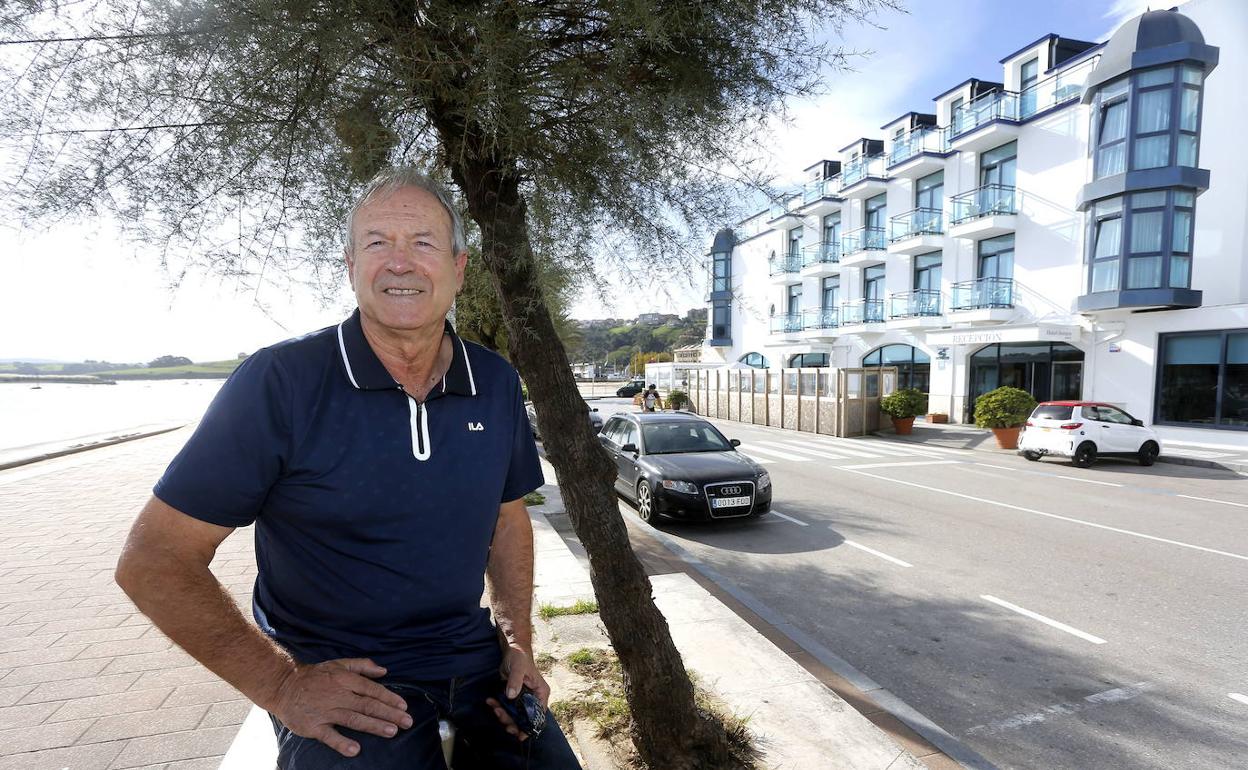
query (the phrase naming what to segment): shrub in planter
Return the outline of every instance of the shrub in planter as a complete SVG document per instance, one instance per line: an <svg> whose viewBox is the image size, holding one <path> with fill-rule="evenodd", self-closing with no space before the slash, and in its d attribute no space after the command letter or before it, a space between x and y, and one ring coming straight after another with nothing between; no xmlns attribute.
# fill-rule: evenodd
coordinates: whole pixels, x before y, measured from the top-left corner
<svg viewBox="0 0 1248 770"><path fill-rule="evenodd" d="M1016 448L1019 430L1036 406L1037 402L1030 394L1023 390L1007 386L1003 386L982 395L976 401L974 419L978 427L992 429L1001 448Z"/></svg>
<svg viewBox="0 0 1248 770"><path fill-rule="evenodd" d="M896 431L900 435L910 434L915 417L925 412L927 408L927 396L917 389L905 388L884 396L880 400L880 409L891 417Z"/></svg>
<svg viewBox="0 0 1248 770"><path fill-rule="evenodd" d="M669 394L668 401L669 407L674 410L679 410L686 407L689 402L689 398L687 394L679 390L674 390Z"/></svg>

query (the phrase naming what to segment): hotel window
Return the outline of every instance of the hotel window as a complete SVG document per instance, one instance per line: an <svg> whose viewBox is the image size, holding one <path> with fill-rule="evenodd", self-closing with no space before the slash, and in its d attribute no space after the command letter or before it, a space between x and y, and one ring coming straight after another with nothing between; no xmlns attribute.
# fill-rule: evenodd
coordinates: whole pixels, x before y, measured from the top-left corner
<svg viewBox="0 0 1248 770"><path fill-rule="evenodd" d="M1179 189L1142 192L1123 197L1116 197L1097 201L1091 209L1092 217L1089 233L1089 290L1093 293L1124 289L1191 288L1195 195L1192 191Z"/></svg>
<svg viewBox="0 0 1248 770"><path fill-rule="evenodd" d="M788 366L791 368L809 368L828 367L829 357L828 353L805 353L803 354L795 354L790 358ZM813 393L813 387L810 389L802 388L808 394Z"/></svg>
<svg viewBox="0 0 1248 770"><path fill-rule="evenodd" d="M1156 417L1154 422L1217 428L1248 430L1248 329L1161 335Z"/></svg>
<svg viewBox="0 0 1248 770"><path fill-rule="evenodd" d="M1171 165L1171 124L1173 115L1174 87L1174 70L1171 66L1139 73L1135 77L1136 86L1131 169L1148 169Z"/></svg>
<svg viewBox="0 0 1248 770"><path fill-rule="evenodd" d="M881 264L866 267L863 272L863 298L866 300L882 300L884 292L885 266Z"/></svg>
<svg viewBox="0 0 1248 770"><path fill-rule="evenodd" d="M980 157L980 186L995 185L1001 185L1014 188L1016 181L1017 155L1017 142L1010 142L982 153Z"/></svg>
<svg viewBox="0 0 1248 770"><path fill-rule="evenodd" d="M840 276L830 276L823 278L821 286L822 293L821 302L821 309L827 311L835 309L839 304Z"/></svg>
<svg viewBox="0 0 1248 770"><path fill-rule="evenodd" d="M950 102L950 122L954 127L953 131L955 134L961 131L961 126L964 121L960 113L965 101L963 97L957 97Z"/></svg>
<svg viewBox="0 0 1248 770"><path fill-rule="evenodd" d="M1039 58L1033 58L1021 64L1020 75L1020 111L1024 117L1032 115L1036 111L1037 105L1037 95L1034 88L1039 79Z"/></svg>
<svg viewBox="0 0 1248 770"><path fill-rule="evenodd" d="M943 172L942 170L916 180L915 195L915 207L931 209L940 211L943 204Z"/></svg>
<svg viewBox="0 0 1248 770"><path fill-rule="evenodd" d="M726 301L717 301L713 303L712 316L712 339L717 340L727 340L731 338L730 304Z"/></svg>
<svg viewBox="0 0 1248 770"><path fill-rule="evenodd" d="M1177 166L1196 167L1198 162L1198 149L1201 97L1201 87L1203 79L1203 72L1200 68L1192 66L1183 66L1182 71L1182 81L1179 92L1179 112Z"/></svg>
<svg viewBox="0 0 1248 770"><path fill-rule="evenodd" d="M715 252L713 255L713 280L712 291L717 292L730 290L731 278L731 256L730 252Z"/></svg>
<svg viewBox="0 0 1248 770"><path fill-rule="evenodd" d="M789 285L787 289L786 310L787 315L792 316L797 316L800 312L803 287L801 283Z"/></svg>
<svg viewBox="0 0 1248 770"><path fill-rule="evenodd" d="M870 229L883 230L885 225L886 209L886 193L882 193L866 200L865 205L865 226Z"/></svg>
<svg viewBox="0 0 1248 770"><path fill-rule="evenodd" d="M1125 172L1128 103L1127 98L1127 79L1123 79L1102 89L1100 96L1100 123L1097 136L1097 151L1095 169L1095 179Z"/></svg>
<svg viewBox="0 0 1248 770"><path fill-rule="evenodd" d="M799 226L788 231L788 250L787 255L790 257L799 257L801 251L803 232L803 228Z"/></svg>
<svg viewBox="0 0 1248 770"><path fill-rule="evenodd" d="M827 215L823 219L823 243L828 244L834 244L838 243L840 239L841 217L840 211Z"/></svg>

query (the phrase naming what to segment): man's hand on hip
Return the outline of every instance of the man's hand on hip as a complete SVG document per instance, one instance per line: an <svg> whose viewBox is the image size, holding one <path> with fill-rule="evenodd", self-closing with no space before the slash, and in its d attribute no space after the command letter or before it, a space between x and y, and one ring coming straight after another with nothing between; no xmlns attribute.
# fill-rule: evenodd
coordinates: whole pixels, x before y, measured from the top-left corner
<svg viewBox="0 0 1248 770"><path fill-rule="evenodd" d="M318 740L346 757L357 756L360 750L359 744L337 732L336 726L388 738L411 726L413 721L406 711L407 703L400 697L372 679L385 675L386 670L368 659L338 659L311 665L299 664L287 676L279 688L275 705L268 709L288 728L297 735Z"/></svg>

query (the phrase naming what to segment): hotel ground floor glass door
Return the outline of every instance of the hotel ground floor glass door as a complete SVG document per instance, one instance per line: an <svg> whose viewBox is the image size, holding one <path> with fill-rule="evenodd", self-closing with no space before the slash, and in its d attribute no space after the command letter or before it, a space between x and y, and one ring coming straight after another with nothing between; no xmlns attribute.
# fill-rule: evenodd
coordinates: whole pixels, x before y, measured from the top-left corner
<svg viewBox="0 0 1248 770"><path fill-rule="evenodd" d="M986 346L970 356L970 391L965 421L973 420L975 399L987 392L1003 385L1028 391L1037 401L1060 400L1076 400L1081 397L1083 352L1066 343L1031 342L1027 343L1002 343Z"/></svg>

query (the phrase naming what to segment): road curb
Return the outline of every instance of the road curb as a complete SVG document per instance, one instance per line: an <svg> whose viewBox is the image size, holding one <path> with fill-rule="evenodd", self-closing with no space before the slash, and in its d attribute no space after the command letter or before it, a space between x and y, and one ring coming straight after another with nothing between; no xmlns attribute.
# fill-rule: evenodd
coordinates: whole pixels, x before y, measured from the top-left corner
<svg viewBox="0 0 1248 770"><path fill-rule="evenodd" d="M33 456L5 462L0 462L0 471L40 462L61 457L159 435L173 431L183 427L189 423L178 423L178 424L149 431L121 435L98 441L91 442Z"/></svg>

